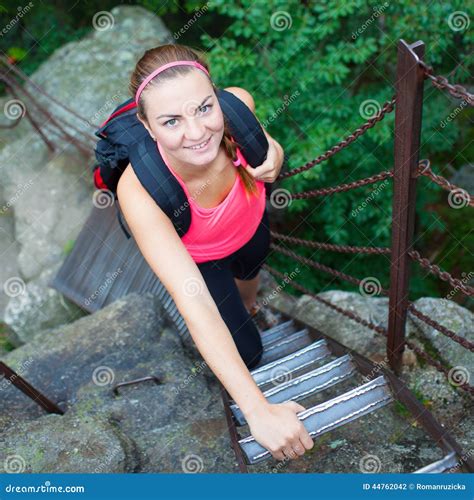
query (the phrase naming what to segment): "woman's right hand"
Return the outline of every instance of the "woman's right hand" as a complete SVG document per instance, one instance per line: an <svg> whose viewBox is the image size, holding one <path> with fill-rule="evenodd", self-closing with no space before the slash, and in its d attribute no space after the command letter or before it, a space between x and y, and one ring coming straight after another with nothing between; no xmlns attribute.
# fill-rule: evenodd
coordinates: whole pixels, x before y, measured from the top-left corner
<svg viewBox="0 0 474 500"><path fill-rule="evenodd" d="M276 460L294 459L304 454L307 449L311 449L315 443L301 421L297 417L297 413L306 410L303 406L293 401L277 404L267 404L255 410L246 417L252 435L258 443L269 451Z"/></svg>

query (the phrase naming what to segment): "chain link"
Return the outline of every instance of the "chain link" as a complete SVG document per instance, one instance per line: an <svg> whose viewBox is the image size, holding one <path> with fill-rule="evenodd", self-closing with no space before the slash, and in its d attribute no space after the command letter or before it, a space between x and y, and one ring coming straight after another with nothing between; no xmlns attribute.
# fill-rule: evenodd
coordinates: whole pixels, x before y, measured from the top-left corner
<svg viewBox="0 0 474 500"><path fill-rule="evenodd" d="M446 77L434 75L434 71L432 67L423 61L418 61L419 65L423 68L425 76L431 80L434 86L441 90L445 89L454 97L459 98L463 98L465 102L471 106L474 106L474 95L468 92L466 88L458 84L451 84Z"/></svg>
<svg viewBox="0 0 474 500"><path fill-rule="evenodd" d="M376 116L371 118L351 134L345 139L315 159L302 166L285 173L281 173L277 179L280 180L293 176L310 169L331 157L349 145L371 128L378 122L382 120L384 116L394 110L396 98L394 94L391 99L391 100L384 103L380 111Z"/></svg>
<svg viewBox="0 0 474 500"><path fill-rule="evenodd" d="M367 321L351 311L346 310L318 296L305 287L295 282L290 282L290 286L301 291L343 315L355 321L360 324L369 328L386 337L388 336L386 328ZM427 353L422 350L409 340L405 339L404 342L407 346L421 357L429 364L436 368L440 372L444 374L449 381L449 371L440 363L434 359ZM286 280L287 276L265 263L262 267L269 272L269 273ZM474 394L474 386L465 383L458 386L460 388L470 393ZM413 308L415 316L418 313L423 316L425 315ZM450 333L457 337L457 335L452 332ZM461 339L461 341L465 341L467 339ZM443 327L442 327L449 332L451 332Z"/></svg>
<svg viewBox="0 0 474 500"><path fill-rule="evenodd" d="M451 183L444 177L436 174L432 171L429 159L425 159L420 161L418 166L415 172L415 176L418 177L422 175L429 177L432 181L447 191L461 197L461 201L466 199L468 205L474 207L474 198L465 190Z"/></svg>

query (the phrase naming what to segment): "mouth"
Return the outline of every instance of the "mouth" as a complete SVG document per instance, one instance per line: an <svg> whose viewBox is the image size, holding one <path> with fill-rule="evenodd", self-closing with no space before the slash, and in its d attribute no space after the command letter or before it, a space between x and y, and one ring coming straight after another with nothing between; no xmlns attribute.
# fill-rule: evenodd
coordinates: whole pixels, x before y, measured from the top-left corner
<svg viewBox="0 0 474 500"><path fill-rule="evenodd" d="M194 146L184 147L187 149L194 150L192 151L197 151L206 149L209 144L211 140L212 136L210 136L207 140L201 143Z"/></svg>

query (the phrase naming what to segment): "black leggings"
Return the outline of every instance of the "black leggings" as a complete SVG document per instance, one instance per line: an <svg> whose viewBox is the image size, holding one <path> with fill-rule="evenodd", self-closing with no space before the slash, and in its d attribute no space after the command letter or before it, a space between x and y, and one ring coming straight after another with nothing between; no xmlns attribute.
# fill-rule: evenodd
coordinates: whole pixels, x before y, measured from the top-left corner
<svg viewBox="0 0 474 500"><path fill-rule="evenodd" d="M250 280L256 277L268 254L270 241L270 232L268 215L266 208L256 232L246 244L229 256L222 259L217 259L197 264L223 319L231 333L241 356L248 368L252 368L259 363L262 353L261 337L242 300L234 278L242 280Z"/></svg>

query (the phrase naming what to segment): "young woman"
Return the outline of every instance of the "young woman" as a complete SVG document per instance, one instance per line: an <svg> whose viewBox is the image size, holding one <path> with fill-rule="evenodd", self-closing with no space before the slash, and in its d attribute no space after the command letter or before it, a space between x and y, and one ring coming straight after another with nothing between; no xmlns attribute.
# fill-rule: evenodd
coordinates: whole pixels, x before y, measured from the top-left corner
<svg viewBox="0 0 474 500"><path fill-rule="evenodd" d="M258 273L266 257L269 246L269 224L265 206L265 182L273 182L278 176L283 159L283 149L265 132L270 146L266 161L255 169L246 166L245 159L230 134L216 95L207 64L196 51L182 45L164 45L146 51L137 64L131 78L130 89L137 102L137 115L153 139L171 174L175 176L188 197L192 216L190 228L181 239L173 224L140 183L130 163L119 180L117 193L121 209L139 248L147 262L169 292L186 323L194 342L208 365L244 413L254 438L277 459L296 458L313 446L313 440L295 414L306 408L295 402L269 404L248 371L260 361L262 350L261 338L249 312L256 300ZM227 89L238 97L254 112L253 98L245 89L232 87Z"/></svg>

